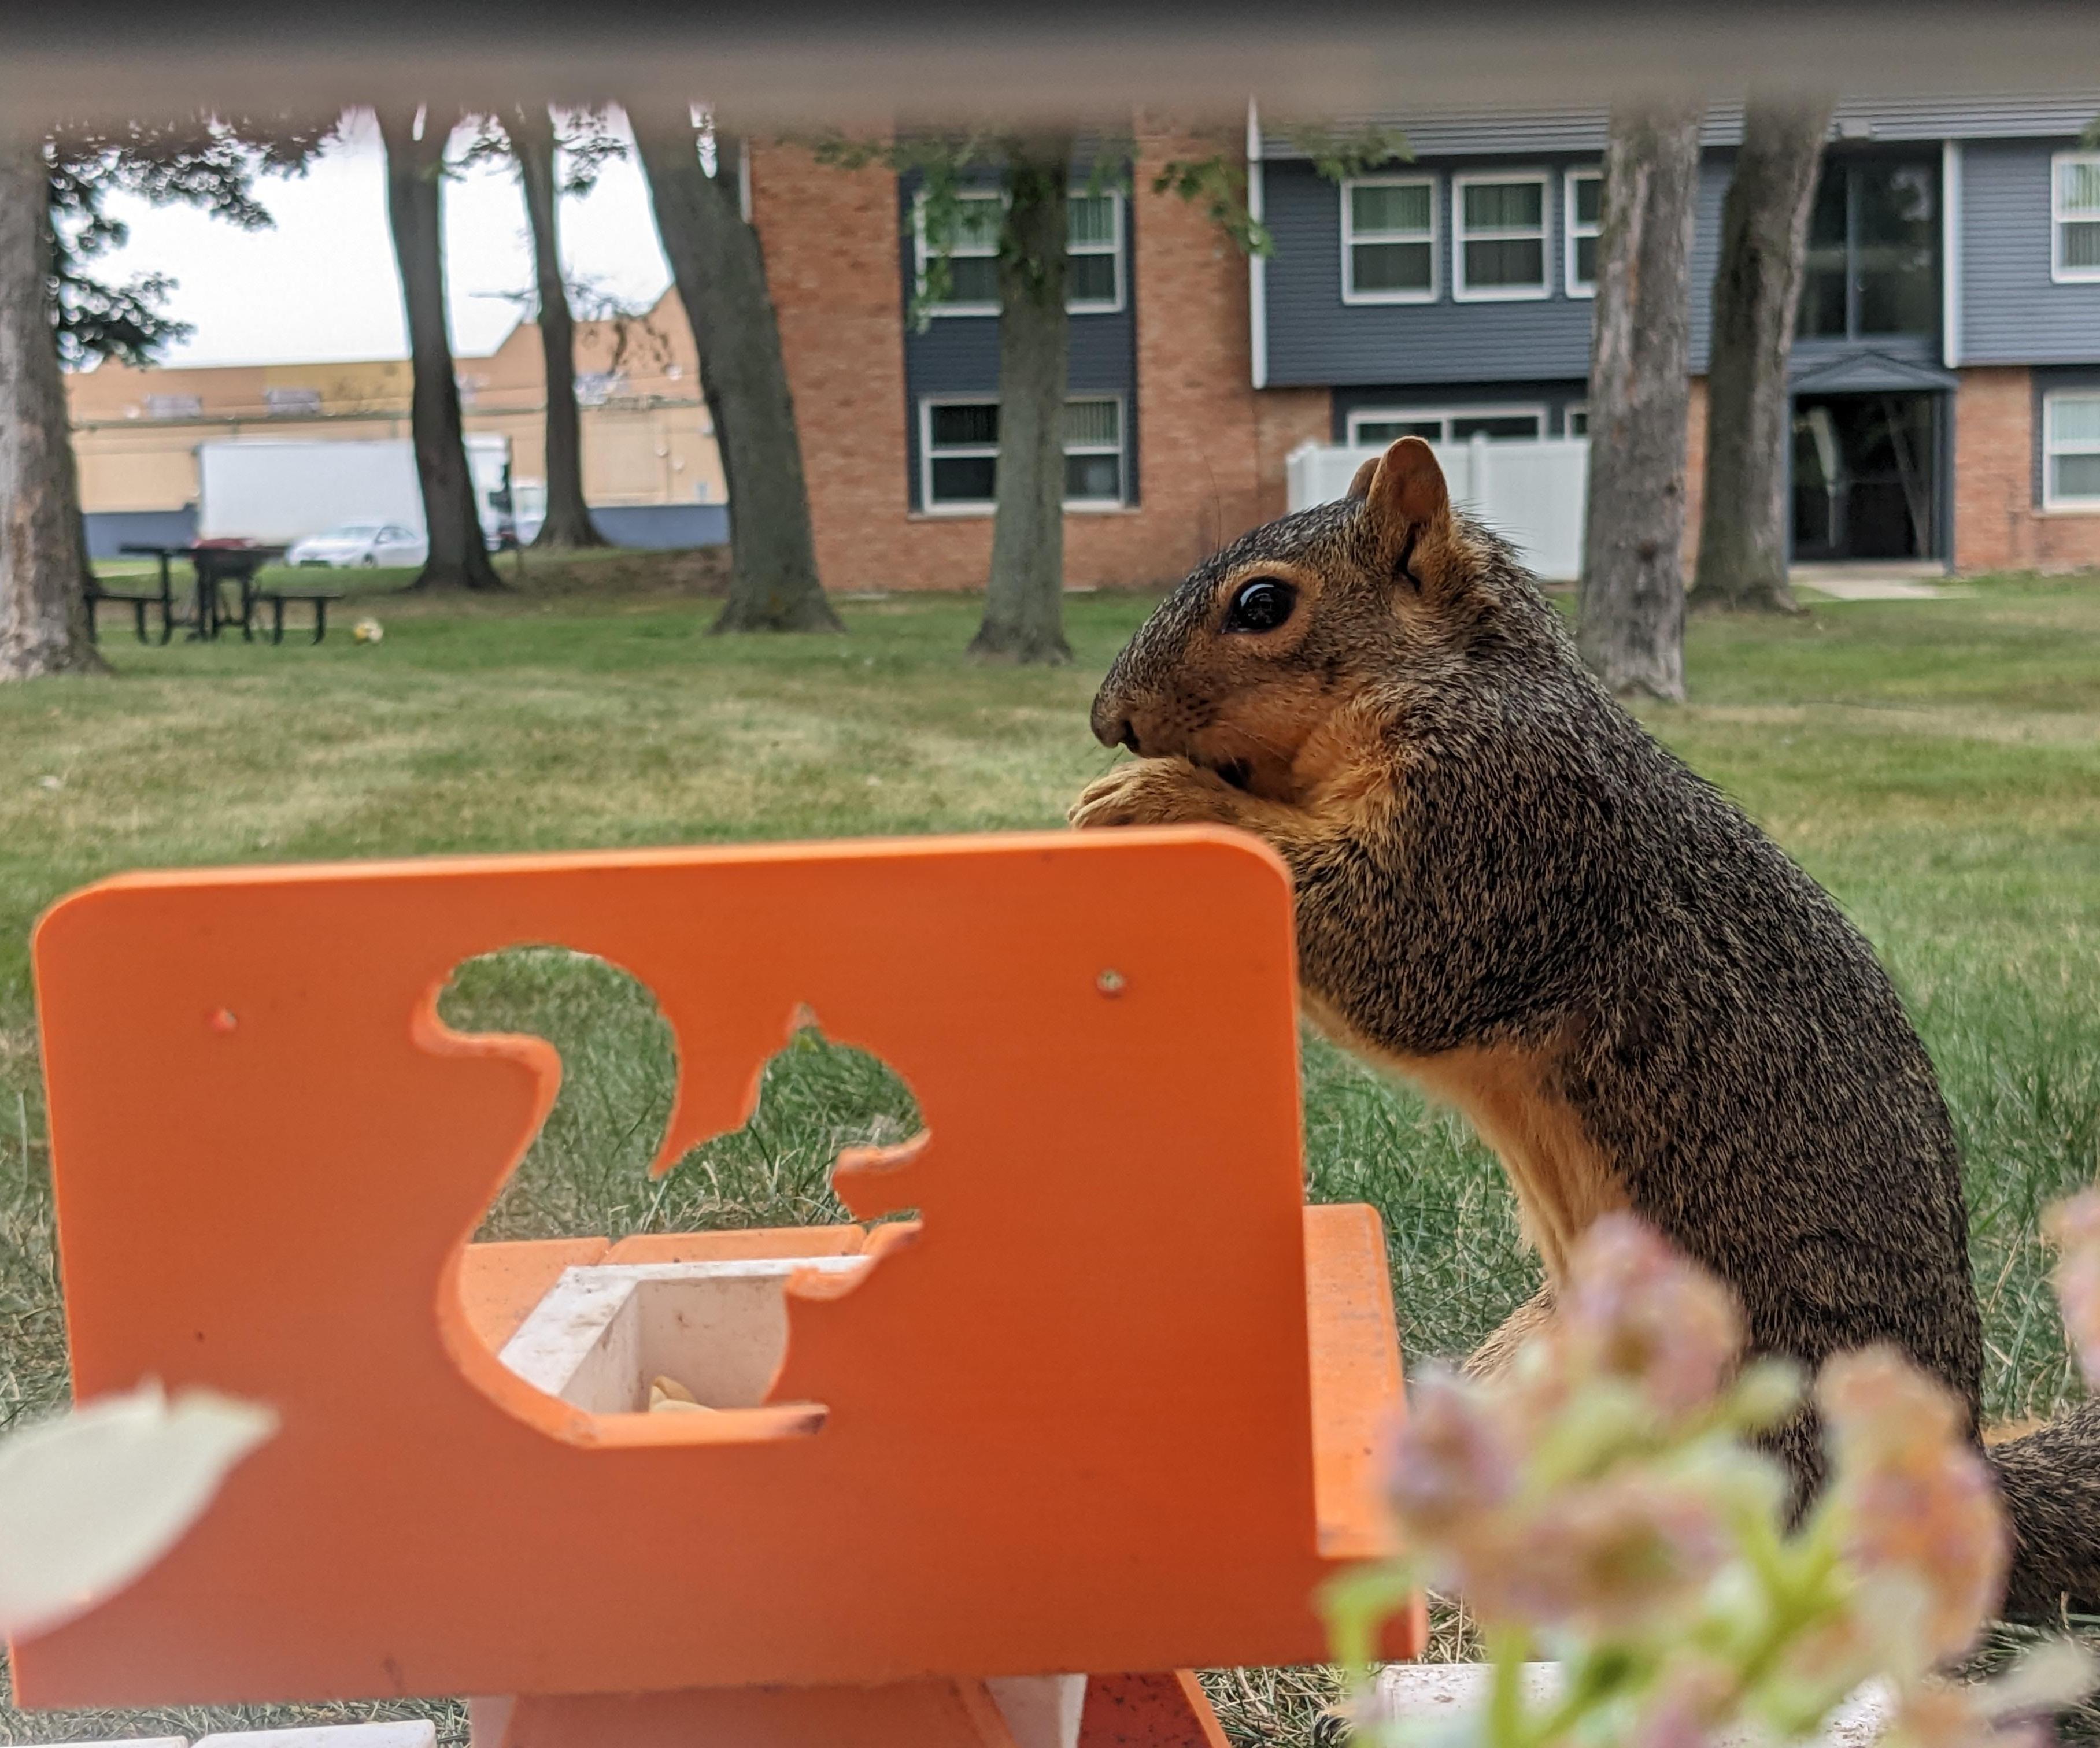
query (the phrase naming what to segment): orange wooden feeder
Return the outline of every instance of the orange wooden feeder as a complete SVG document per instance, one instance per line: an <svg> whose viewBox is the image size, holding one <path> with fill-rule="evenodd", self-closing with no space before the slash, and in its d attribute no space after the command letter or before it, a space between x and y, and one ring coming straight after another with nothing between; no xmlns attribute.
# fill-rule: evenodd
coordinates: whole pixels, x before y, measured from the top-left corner
<svg viewBox="0 0 2100 1748"><path fill-rule="evenodd" d="M1400 1363L1379 1224L1370 1209L1304 1205L1289 883L1271 853L1231 833L1185 830L417 861L125 876L74 894L42 920L35 954L75 1389L85 1398L155 1377L272 1403L283 1425L163 1565L86 1618L15 1649L22 1702L50 1706L475 1693L477 1737L505 1748L594 1742L977 1745L1059 1739L1028 1719L1074 1704L1075 1684L1013 1680L1087 1671L1082 1742L1218 1741L1188 1667L1317 1662L1326 1653L1312 1596L1340 1562L1387 1551L1368 1474L1376 1436L1400 1402ZM652 989L674 1032L682 1073L659 1166L748 1117L762 1065L809 1010L832 1038L878 1053L914 1088L928 1130L907 1147L841 1158L836 1187L858 1218L917 1210L916 1222L792 1233L497 1244L468 1242L554 1101L559 1059L535 1037L456 1035L436 1017L437 995L462 960L532 942L600 955ZM704 1414L592 1413L526 1381L496 1354L571 1265L752 1256L864 1257L787 1280L785 1357L755 1404Z"/></svg>

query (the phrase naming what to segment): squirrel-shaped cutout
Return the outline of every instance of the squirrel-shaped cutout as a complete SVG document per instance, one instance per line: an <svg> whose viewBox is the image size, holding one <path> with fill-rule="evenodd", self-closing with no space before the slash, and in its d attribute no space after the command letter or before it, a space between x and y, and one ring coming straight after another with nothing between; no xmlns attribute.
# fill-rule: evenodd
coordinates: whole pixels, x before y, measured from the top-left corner
<svg viewBox="0 0 2100 1748"><path fill-rule="evenodd" d="M1083 828L1202 821L1246 829L1273 846L1293 874L1304 1004L1321 1029L1460 1109L1502 1157L1547 1283L1469 1362L1489 1372L1545 1317L1570 1244L1601 1212L1630 1209L1728 1283L1742 1299L1752 1351L1790 1355L1812 1370L1835 1350L1893 1341L1979 1414L1982 1344L1956 1141L1931 1064L1884 969L1832 899L1732 804L1651 738L1585 670L1560 620L1506 541L1454 509L1430 447L1405 437L1359 471L1347 497L1260 526L1200 565L1156 610L1112 666L1092 710L1096 738L1136 755L1087 788L1070 815ZM2100 1401L1990 1451L2017 1543L2004 1613L2030 1620L2100 1609ZM1806 1501L1824 1470L1820 1429L1807 1413L1775 1438Z"/></svg>

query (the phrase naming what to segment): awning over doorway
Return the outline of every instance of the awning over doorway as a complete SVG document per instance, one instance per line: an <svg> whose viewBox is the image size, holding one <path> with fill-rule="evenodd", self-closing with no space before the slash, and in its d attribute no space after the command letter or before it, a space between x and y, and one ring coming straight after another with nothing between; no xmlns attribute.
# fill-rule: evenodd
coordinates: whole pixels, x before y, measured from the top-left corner
<svg viewBox="0 0 2100 1748"><path fill-rule="evenodd" d="M1958 379L1950 372L1878 351L1866 350L1796 368L1789 373L1789 389L1795 396L1857 393L1943 392L1955 389Z"/></svg>

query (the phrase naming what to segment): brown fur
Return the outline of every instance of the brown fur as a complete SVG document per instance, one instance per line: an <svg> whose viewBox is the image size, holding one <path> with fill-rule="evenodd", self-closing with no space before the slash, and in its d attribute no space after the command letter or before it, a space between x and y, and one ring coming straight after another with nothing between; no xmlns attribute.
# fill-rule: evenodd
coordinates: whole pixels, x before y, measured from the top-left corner
<svg viewBox="0 0 2100 1748"><path fill-rule="evenodd" d="M1459 1111L1502 1160L1518 1201L1523 1231L1552 1279L1560 1279L1574 1244L1597 1217L1627 1206L1624 1187L1583 1129L1559 1081L1560 1051L1551 1047L1533 1051L1513 1046L1461 1047L1432 1055L1411 1057L1385 1051L1352 1033L1347 1019L1310 995L1304 1003L1308 1018L1332 1039L1418 1085L1434 1099Z"/></svg>
<svg viewBox="0 0 2100 1748"><path fill-rule="evenodd" d="M1929 1060L1873 951L1828 897L1734 806L1650 738L1584 671L1559 619L1501 539L1450 509L1432 451L1408 438L1358 476L1350 498L1258 528L1201 566L1158 607L1113 667L1093 706L1096 735L1139 755L1089 787L1072 811L1082 827L1202 821L1236 826L1267 839L1292 869L1308 1013L1353 1048L1414 1078L1465 1112L1505 1161L1549 1283L1476 1357L1489 1370L1546 1314L1570 1242L1602 1210L1629 1208L1731 1284L1742 1301L1751 1348L1817 1365L1832 1352L1881 1340L1901 1346L1977 1414L1983 1355L1954 1135ZM2017 1548L2007 1612L2027 1618L2100 1606L2100 1409L2083 1411L1990 1451L2012 1512ZM1776 1439L1805 1500L1822 1476L1820 1433L1806 1415ZM1244 588L1265 578L1293 592L1289 617L1262 629L1235 615Z"/></svg>
<svg viewBox="0 0 2100 1748"><path fill-rule="evenodd" d="M1553 1288L1546 1286L1520 1307L1465 1360L1462 1369L1467 1376L1478 1379L1492 1379L1504 1371L1525 1342L1546 1326L1554 1314Z"/></svg>

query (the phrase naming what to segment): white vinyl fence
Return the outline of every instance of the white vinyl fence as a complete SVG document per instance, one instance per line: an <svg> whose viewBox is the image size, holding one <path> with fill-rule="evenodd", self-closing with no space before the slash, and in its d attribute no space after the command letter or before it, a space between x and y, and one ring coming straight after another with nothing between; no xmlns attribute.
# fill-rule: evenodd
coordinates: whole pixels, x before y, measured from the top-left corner
<svg viewBox="0 0 2100 1748"><path fill-rule="evenodd" d="M1514 543L1527 565L1542 579L1573 581L1580 573L1586 486L1587 438L1558 438L1495 442L1476 437L1468 443L1432 445L1454 501ZM1360 465L1382 454L1383 447L1308 444L1294 450L1286 461L1288 506L1293 511L1341 498Z"/></svg>

